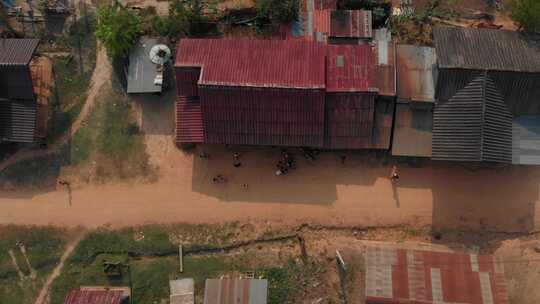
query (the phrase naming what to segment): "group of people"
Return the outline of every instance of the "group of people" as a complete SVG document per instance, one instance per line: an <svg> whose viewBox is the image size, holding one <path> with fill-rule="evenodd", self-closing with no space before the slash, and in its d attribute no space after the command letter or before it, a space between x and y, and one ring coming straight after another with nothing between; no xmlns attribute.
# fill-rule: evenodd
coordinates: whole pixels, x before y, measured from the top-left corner
<svg viewBox="0 0 540 304"><path fill-rule="evenodd" d="M277 176L287 174L288 170L291 169L295 168L296 162L294 158L285 150L282 150L281 154L281 158L278 162L276 166L278 170L277 169L276 174Z"/></svg>

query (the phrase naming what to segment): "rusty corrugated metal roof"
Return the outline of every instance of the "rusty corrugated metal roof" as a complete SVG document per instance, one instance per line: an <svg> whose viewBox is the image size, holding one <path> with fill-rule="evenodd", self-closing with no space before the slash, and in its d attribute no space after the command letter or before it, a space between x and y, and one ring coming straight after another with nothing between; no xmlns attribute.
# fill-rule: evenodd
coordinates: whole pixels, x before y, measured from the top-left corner
<svg viewBox="0 0 540 304"><path fill-rule="evenodd" d="M513 31L489 29L461 28L441 26L437 26L433 30L434 41L437 52L439 68L457 68L481 70L527 72L540 72L540 34L526 33L522 33Z"/></svg>
<svg viewBox="0 0 540 304"><path fill-rule="evenodd" d="M396 49L397 88L397 95L400 100L435 102L435 89L437 68L436 67L437 56L434 48L428 47L423 47L411 45L398 45Z"/></svg>
<svg viewBox="0 0 540 304"><path fill-rule="evenodd" d="M63 304L121 304L125 297L123 291L115 290L72 290L66 297Z"/></svg>
<svg viewBox="0 0 540 304"><path fill-rule="evenodd" d="M39 43L39 39L0 39L0 67L4 65L28 65Z"/></svg>
<svg viewBox="0 0 540 304"><path fill-rule="evenodd" d="M372 38L372 16L371 11L361 10L333 10L330 14L330 36L334 37L357 38Z"/></svg>
<svg viewBox="0 0 540 304"><path fill-rule="evenodd" d="M377 91L376 86L376 76L374 66L375 59L370 46L366 44L361 45L328 45L327 48L326 88L327 92L373 92Z"/></svg>
<svg viewBox="0 0 540 304"><path fill-rule="evenodd" d="M240 39L236 40L222 39L183 39L178 43L175 67L196 66L201 66L201 76L199 80L200 85L242 86L259 87L301 88L305 89L324 88L325 84L325 47L319 44L305 41L283 40L252 40Z"/></svg>
<svg viewBox="0 0 540 304"><path fill-rule="evenodd" d="M460 253L410 250L380 247L366 247L365 260L366 303L456 303L479 304L508 304L508 298L504 273L504 267L501 261L492 256Z"/></svg>
<svg viewBox="0 0 540 304"><path fill-rule="evenodd" d="M205 290L204 304L267 304L268 283L267 279L206 279Z"/></svg>
<svg viewBox="0 0 540 304"><path fill-rule="evenodd" d="M177 144L190 143L200 143L204 141L204 130L203 126L201 105L199 99L196 97L179 96L176 102L176 121L175 136Z"/></svg>
<svg viewBox="0 0 540 304"><path fill-rule="evenodd" d="M391 35L389 31L385 29L380 29L375 31L375 46L373 50L376 55L377 86L379 89L379 95L388 96L396 96L396 68L395 64L396 58L395 44L391 39Z"/></svg>

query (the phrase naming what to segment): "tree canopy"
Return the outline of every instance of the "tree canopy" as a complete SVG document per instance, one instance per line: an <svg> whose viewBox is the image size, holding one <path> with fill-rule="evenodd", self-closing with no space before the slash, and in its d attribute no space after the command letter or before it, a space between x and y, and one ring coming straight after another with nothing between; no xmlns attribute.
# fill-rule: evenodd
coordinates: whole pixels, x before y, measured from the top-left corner
<svg viewBox="0 0 540 304"><path fill-rule="evenodd" d="M299 1L297 0L255 0L255 6L259 22L264 23L286 23L294 21L298 19Z"/></svg>
<svg viewBox="0 0 540 304"><path fill-rule="evenodd" d="M512 18L519 23L521 27L528 31L535 32L540 32L540 0L513 0L510 4L510 10Z"/></svg>
<svg viewBox="0 0 540 304"><path fill-rule="evenodd" d="M96 36L104 45L110 58L118 58L127 54L132 46L138 38L142 32L141 19L133 11L129 10L117 3L100 7L97 12L97 17Z"/></svg>
<svg viewBox="0 0 540 304"><path fill-rule="evenodd" d="M216 14L217 9L215 6L214 2L203 0L170 0L169 15L161 17L160 16L156 16L153 21L153 29L161 35L174 36L182 35L191 36L202 36L210 32L215 28L215 24L213 18Z"/></svg>

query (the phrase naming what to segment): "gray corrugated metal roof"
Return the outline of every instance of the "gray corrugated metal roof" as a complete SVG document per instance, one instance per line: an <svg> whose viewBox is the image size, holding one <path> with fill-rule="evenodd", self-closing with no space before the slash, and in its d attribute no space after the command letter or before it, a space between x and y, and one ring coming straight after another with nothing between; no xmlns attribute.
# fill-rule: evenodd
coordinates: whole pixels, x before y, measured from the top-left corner
<svg viewBox="0 0 540 304"><path fill-rule="evenodd" d="M434 40L438 57L439 67L444 68L457 68L483 70L511 71L522 72L540 72L540 35L531 33L524 33L502 30L446 27L438 26L433 29Z"/></svg>
<svg viewBox="0 0 540 304"><path fill-rule="evenodd" d="M158 39L142 37L135 45L132 49L129 56L129 62L127 82L127 93L158 93L162 91L162 86L153 84L156 76L164 73L158 70L158 66L151 61L149 55L151 48L158 43Z"/></svg>
<svg viewBox="0 0 540 304"><path fill-rule="evenodd" d="M33 101L12 101L0 99L0 141L25 142L33 142L35 138L36 118L36 103Z"/></svg>
<svg viewBox="0 0 540 304"><path fill-rule="evenodd" d="M468 161L512 162L512 116L501 95L496 89L492 80L485 74L478 76L447 102L440 102L436 104L434 112L432 149L433 159L439 160Z"/></svg>
<svg viewBox="0 0 540 304"><path fill-rule="evenodd" d="M38 39L0 39L0 67L4 65L28 65L38 45L39 41Z"/></svg>
<svg viewBox="0 0 540 304"><path fill-rule="evenodd" d="M264 279L206 279L204 304L267 304L268 281Z"/></svg>
<svg viewBox="0 0 540 304"><path fill-rule="evenodd" d="M411 104L397 104L396 109L395 127L394 128L392 148L392 155L399 156L426 157L431 157L432 153L432 140L433 118L433 110L431 107L427 108L416 108Z"/></svg>
<svg viewBox="0 0 540 304"><path fill-rule="evenodd" d="M436 75L437 71L436 66L437 56L434 48L428 47L422 47L411 45L398 45L396 52L397 84L397 93L398 99L431 102L435 102L435 91Z"/></svg>
<svg viewBox="0 0 540 304"><path fill-rule="evenodd" d="M531 165L540 165L540 116L523 116L521 117L514 118L513 123L513 138L512 161L513 164Z"/></svg>
<svg viewBox="0 0 540 304"><path fill-rule="evenodd" d="M170 304L194 304L194 279L188 278L186 279L170 280Z"/></svg>

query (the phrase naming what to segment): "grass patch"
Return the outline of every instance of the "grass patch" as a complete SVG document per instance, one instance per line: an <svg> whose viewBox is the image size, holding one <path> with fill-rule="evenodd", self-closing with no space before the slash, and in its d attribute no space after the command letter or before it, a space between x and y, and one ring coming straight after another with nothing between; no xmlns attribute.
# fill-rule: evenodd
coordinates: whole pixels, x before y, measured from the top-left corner
<svg viewBox="0 0 540 304"><path fill-rule="evenodd" d="M79 19L70 29L69 34L61 39L60 43L66 46L70 51L70 56L62 58L55 58L53 62L53 67L55 75L55 81L56 91L50 103L51 110L53 114L53 118L49 126L48 142L53 142L60 136L67 131L80 112L86 99L91 76L95 67L96 61L96 39L94 33L95 23L95 19L93 15L89 14L86 21L84 18Z"/></svg>
<svg viewBox="0 0 540 304"><path fill-rule="evenodd" d="M0 303L20 304L33 303L39 291L47 276L58 262L65 246L65 231L57 228L47 227L42 227L38 228L32 227L10 226L0 227ZM16 256L16 260L24 275L28 276L30 274L24 258L16 243L21 242L25 245L27 251L27 255L31 265L37 272L37 278L34 280L28 278L21 282L9 255L8 250L13 250Z"/></svg>
<svg viewBox="0 0 540 304"><path fill-rule="evenodd" d="M56 184L56 180L60 172L61 167L70 163L70 159L69 150L66 146L56 153L21 161L11 166L0 172L0 185L4 186L5 190L12 190L18 188L49 188L54 189Z"/></svg>
<svg viewBox="0 0 540 304"><path fill-rule="evenodd" d="M71 141L72 165L88 165L95 166L90 168L94 178L99 181L109 178L128 178L136 176L145 176L151 173L148 163L148 157L143 135L134 120L128 98L118 90L108 87L98 95L97 100L89 115Z"/></svg>

